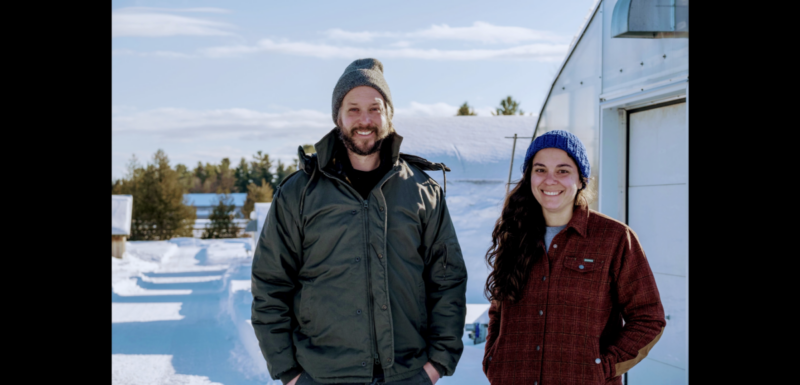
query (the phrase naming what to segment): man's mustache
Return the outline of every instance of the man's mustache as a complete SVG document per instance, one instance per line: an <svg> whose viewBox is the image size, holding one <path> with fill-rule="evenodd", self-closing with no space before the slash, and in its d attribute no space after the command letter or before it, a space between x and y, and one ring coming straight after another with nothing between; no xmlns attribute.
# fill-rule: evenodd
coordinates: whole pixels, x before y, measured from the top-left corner
<svg viewBox="0 0 800 385"><path fill-rule="evenodd" d="M378 129L377 125L372 125L374 126L360 127L355 127L350 130L350 136L354 136L356 133L356 131L369 131L377 133Z"/></svg>

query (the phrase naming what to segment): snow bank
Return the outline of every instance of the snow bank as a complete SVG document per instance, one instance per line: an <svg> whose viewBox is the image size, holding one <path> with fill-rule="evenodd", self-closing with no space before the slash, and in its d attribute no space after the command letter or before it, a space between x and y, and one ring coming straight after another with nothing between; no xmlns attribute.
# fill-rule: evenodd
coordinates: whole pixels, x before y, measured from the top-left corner
<svg viewBox="0 0 800 385"><path fill-rule="evenodd" d="M165 321L174 320L180 320L184 318L180 313L182 303L178 302L146 303L112 303L112 323L139 322Z"/></svg>
<svg viewBox="0 0 800 385"><path fill-rule="evenodd" d="M159 263L165 263L171 256L175 255L178 251L177 245L170 241L130 241L126 243L126 254L144 261Z"/></svg>
<svg viewBox="0 0 800 385"><path fill-rule="evenodd" d="M476 181L507 181L512 150L514 141L505 137L513 137L515 133L520 137L531 137L534 131L537 118L528 116L454 117L401 117L394 117L393 123L398 133L404 138L401 148L401 152L417 155L432 161L445 163L452 171L447 173L447 180L466 179ZM512 179L517 179L522 176L519 168L531 139L517 139ZM441 173L429 172L441 185L442 177Z"/></svg>
<svg viewBox="0 0 800 385"><path fill-rule="evenodd" d="M482 324L489 324L489 319L488 312L490 305L488 304L467 304L467 313L465 321L465 324L472 324L478 322Z"/></svg>
<svg viewBox="0 0 800 385"><path fill-rule="evenodd" d="M159 384L182 385L222 385L221 383L211 382L208 377L192 375L177 374L172 364L173 355L144 355L136 354L132 355L122 354L112 354L112 384L125 385L146 385Z"/></svg>
<svg viewBox="0 0 800 385"><path fill-rule="evenodd" d="M262 229L267 217L269 209L271 205L271 202L264 203L255 203L255 208L257 224L257 228L256 237L260 236Z"/></svg>

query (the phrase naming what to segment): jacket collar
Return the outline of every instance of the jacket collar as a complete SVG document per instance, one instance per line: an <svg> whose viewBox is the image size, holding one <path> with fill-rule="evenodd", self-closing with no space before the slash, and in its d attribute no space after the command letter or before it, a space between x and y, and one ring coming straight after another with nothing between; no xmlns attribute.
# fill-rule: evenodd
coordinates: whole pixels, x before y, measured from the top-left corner
<svg viewBox="0 0 800 385"><path fill-rule="evenodd" d="M590 213L588 207L581 205L576 205L573 209L573 213L572 217L568 223L566 228L573 228L579 234L583 237L586 237L587 226L589 219L589 215Z"/></svg>
<svg viewBox="0 0 800 385"><path fill-rule="evenodd" d="M337 150L341 147L342 151L346 151L342 145L337 146L337 142L341 142L338 136L337 128L334 128L318 142L314 146L317 152L317 167L322 171L337 155ZM390 144L391 154L391 164L396 165L399 159L400 147L403 137L395 132L390 134L384 141L384 144ZM380 151L386 150L385 148Z"/></svg>

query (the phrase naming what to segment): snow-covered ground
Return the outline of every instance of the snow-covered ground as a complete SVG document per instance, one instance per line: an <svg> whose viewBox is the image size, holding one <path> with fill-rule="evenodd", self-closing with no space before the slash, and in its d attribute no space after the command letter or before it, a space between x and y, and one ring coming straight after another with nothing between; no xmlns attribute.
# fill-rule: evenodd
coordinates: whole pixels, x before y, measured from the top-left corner
<svg viewBox="0 0 800 385"><path fill-rule="evenodd" d="M178 238L168 241L128 242L122 259L112 258L112 384L280 384L280 381L270 379L250 322L250 277L253 247L252 239L206 240L190 238ZM469 277L467 295L467 303L488 303L482 295L487 272L483 256L489 244L491 231L500 211L505 184L496 182L448 181L447 202L467 264ZM474 345L464 334L465 349L454 376L443 378L438 384L461 384L468 385L489 384L481 369L484 344Z"/></svg>

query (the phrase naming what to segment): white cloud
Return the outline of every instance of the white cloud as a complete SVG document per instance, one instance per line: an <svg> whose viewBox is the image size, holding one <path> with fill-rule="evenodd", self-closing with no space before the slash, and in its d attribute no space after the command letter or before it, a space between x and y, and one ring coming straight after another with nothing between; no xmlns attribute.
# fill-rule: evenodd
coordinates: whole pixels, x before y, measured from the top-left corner
<svg viewBox="0 0 800 385"><path fill-rule="evenodd" d="M189 58L197 56L195 55L172 51L159 51L147 52L135 51L127 49L117 49L112 51L112 56L129 56L152 57L181 58Z"/></svg>
<svg viewBox="0 0 800 385"><path fill-rule="evenodd" d="M115 12L178 12L201 13L231 13L231 11L225 9L209 7L187 8L168 8L146 7L127 7L116 10Z"/></svg>
<svg viewBox="0 0 800 385"><path fill-rule="evenodd" d="M458 106L453 106L443 102L431 104L424 104L412 101L409 107L405 108L397 108L394 116L454 116L458 110Z"/></svg>
<svg viewBox="0 0 800 385"><path fill-rule="evenodd" d="M184 141L203 140L217 138L246 137L267 137L271 138L291 136L296 136L298 132L313 131L312 137L317 137L334 126L330 114L311 110L293 110L277 113L263 112L240 108L208 110L195 110L176 108L160 108L123 115L119 113L112 116L112 135L123 134L141 134Z"/></svg>
<svg viewBox="0 0 800 385"><path fill-rule="evenodd" d="M472 26L464 27L451 27L447 24L433 25L430 28L413 32L402 33L396 32L380 32L370 31L354 32L346 31L336 28L325 31L326 36L331 39L340 40L346 40L358 42L368 42L378 38L394 38L440 40L455 40L486 43L494 43L515 44L523 42L540 41L555 43L566 43L567 38L558 35L547 31L540 31L522 27L506 26L499 26L477 20Z"/></svg>
<svg viewBox="0 0 800 385"><path fill-rule="evenodd" d="M366 31L362 32L351 32L345 31L336 28L324 31L328 38L338 40L346 40L360 42L367 42L372 40L376 36L374 32L370 32Z"/></svg>
<svg viewBox="0 0 800 385"><path fill-rule="evenodd" d="M569 48L564 44L532 44L499 49L475 49L453 50L406 48L390 49L367 48L298 42L277 42L270 39L263 39L255 45L245 45L225 46L202 49L201 53L211 57L221 57L262 52L272 52L322 58L340 58L349 59L361 57L400 58L410 58L428 60L475 60L498 59L523 59L540 61L544 62L561 61Z"/></svg>
<svg viewBox="0 0 800 385"><path fill-rule="evenodd" d="M225 36L234 34L226 30L233 28L230 24L195 18L169 14L163 12L174 12L178 11L191 12L213 12L220 13L226 11L215 8L193 8L181 10L148 8L123 8L112 12L112 37L133 36L145 37L184 36Z"/></svg>

